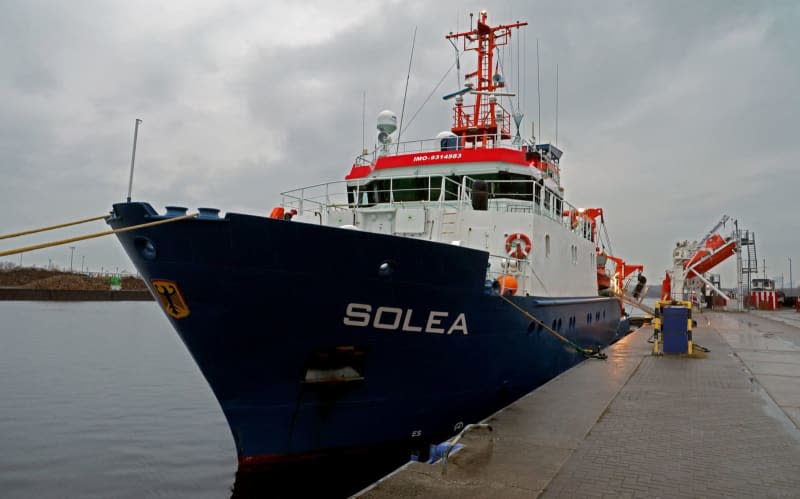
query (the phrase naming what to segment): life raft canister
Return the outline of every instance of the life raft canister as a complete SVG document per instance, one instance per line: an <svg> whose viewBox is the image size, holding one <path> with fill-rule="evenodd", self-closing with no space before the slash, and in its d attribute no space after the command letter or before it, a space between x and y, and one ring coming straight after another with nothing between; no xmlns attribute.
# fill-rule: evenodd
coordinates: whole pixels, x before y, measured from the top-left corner
<svg viewBox="0 0 800 499"><path fill-rule="evenodd" d="M522 259L526 258L532 250L532 246L531 239L526 234L520 233L512 233L506 238L505 249L507 254L513 258Z"/></svg>

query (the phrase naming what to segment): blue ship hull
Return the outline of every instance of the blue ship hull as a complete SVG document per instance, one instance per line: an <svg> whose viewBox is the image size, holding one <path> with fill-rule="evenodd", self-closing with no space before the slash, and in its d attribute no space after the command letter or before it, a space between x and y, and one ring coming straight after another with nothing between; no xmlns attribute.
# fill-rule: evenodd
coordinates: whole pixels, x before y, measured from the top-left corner
<svg viewBox="0 0 800 499"><path fill-rule="evenodd" d="M428 241L230 213L224 218L196 218L117 234L123 246L155 295L151 280L170 280L177 285L189 311L184 318L169 318L213 390L231 427L241 467L322 457L384 447L412 449L443 440L467 424L477 422L583 360L582 355L538 326L486 288L487 252ZM514 302L582 347L604 347L617 337L621 323L619 300L612 298L590 297L563 298L513 297ZM116 204L109 224L117 229L162 219L147 203Z"/></svg>

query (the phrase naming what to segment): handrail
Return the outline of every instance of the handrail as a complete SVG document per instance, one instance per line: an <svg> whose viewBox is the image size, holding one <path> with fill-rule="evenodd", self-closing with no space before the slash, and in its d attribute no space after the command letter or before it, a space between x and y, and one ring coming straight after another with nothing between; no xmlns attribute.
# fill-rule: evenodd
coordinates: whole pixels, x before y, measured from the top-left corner
<svg viewBox="0 0 800 499"><path fill-rule="evenodd" d="M337 210L347 207L353 208L371 206L376 204L433 203L445 204L449 201L458 203L459 207L470 199L474 181L481 180L486 182L490 188L490 208L499 211L528 211L548 218L565 226L570 226L574 220L573 215L564 215L565 212L572 214L579 212L575 206L561 198L560 194L543 183L541 179L532 177L528 180L479 179L464 175L459 182L444 174L420 176L416 175L405 175L371 179L364 185L356 184L349 193L340 186L350 186L346 180L315 184L310 186L282 192L283 206L297 208L301 215L308 202L317 210ZM530 186L520 192L498 192L490 186L502 186L512 184L518 185L523 184ZM394 187L403 180L426 180L424 187ZM380 190L375 182L388 182ZM575 230L582 230L581 222L571 228ZM420 194L416 196L402 196L415 192ZM369 196L367 201L362 201L365 193ZM373 186L368 190L362 187ZM332 187L339 189L334 193Z"/></svg>
<svg viewBox="0 0 800 499"><path fill-rule="evenodd" d="M404 141L390 144L392 150L397 151L393 154L401 154L417 152L437 151L441 150L441 142L442 138L429 138ZM481 145L480 149L507 148L518 149L520 150L531 145L525 138L522 144L513 144L511 140L489 141L485 146ZM353 164L370 165L374 165L384 148L384 146L378 145L371 151L366 154L358 155ZM462 141L457 149L471 149L474 147L466 147L465 144L482 142L484 134L475 134L473 135L458 136ZM504 130L504 133L510 133L510 130Z"/></svg>
<svg viewBox="0 0 800 499"><path fill-rule="evenodd" d="M540 285L545 296L552 296L546 285L538 274L532 262L527 259L518 259L505 255L498 255L490 253L489 258L490 262L493 260L500 260L501 270L503 266L503 262L513 263L523 269L529 270L532 275ZM498 277L507 273L505 270L493 271L489 268L486 273L487 280L491 277ZM523 279L527 279L526 271L522 270ZM523 281L522 286L523 289L527 288Z"/></svg>

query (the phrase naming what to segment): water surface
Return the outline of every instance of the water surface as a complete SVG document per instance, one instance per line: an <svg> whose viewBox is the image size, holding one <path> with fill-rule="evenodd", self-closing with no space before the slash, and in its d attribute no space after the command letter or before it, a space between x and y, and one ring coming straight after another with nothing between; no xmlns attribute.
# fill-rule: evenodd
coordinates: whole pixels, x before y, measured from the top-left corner
<svg viewBox="0 0 800 499"><path fill-rule="evenodd" d="M218 405L196 365L157 305L151 302L0 302L0 498L88 497L119 498L163 497L230 497L236 470L236 456L230 432Z"/></svg>

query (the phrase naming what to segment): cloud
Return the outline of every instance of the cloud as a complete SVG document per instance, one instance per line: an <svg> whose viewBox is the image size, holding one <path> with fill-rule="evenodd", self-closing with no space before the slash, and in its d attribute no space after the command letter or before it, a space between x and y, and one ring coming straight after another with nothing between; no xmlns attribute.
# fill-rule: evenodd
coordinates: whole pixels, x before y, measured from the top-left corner
<svg viewBox="0 0 800 499"><path fill-rule="evenodd" d="M400 113L413 30L418 32L404 118L414 114L453 62L453 52L443 34L467 27L469 6L459 2L339 2L268 3L242 0L231 2L21 2L6 2L0 27L0 159L0 233L105 211L126 194L134 118L142 118L133 197L162 205L217 206L225 210L264 213L279 201L279 191L343 177L362 145L362 99L366 91L366 146L374 145L374 116L386 107ZM800 7L793 4L738 2L539 2L507 1L489 13L493 21L529 20L530 25L503 57L508 81L525 85L519 98L525 109L525 136L541 112L543 140L555 139L555 65L559 68L559 145L564 149L563 178L568 199L576 205L605 207L615 249L626 259L645 263L654 276L669 265L674 240L699 238L724 213L732 214L759 234L759 254L779 263L798 247L788 203L797 190L793 175L799 155L794 135L800 71L795 53ZM404 136L409 139L430 137L449 127L451 109L439 97L456 88L456 71L450 72ZM112 240L84 245L89 260L113 267L129 265ZM541 111L537 110L536 39L540 49ZM524 71L518 75L505 64L520 57ZM40 265L55 255L25 255ZM474 63L464 55L462 74Z"/></svg>

